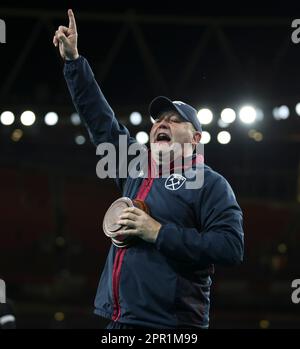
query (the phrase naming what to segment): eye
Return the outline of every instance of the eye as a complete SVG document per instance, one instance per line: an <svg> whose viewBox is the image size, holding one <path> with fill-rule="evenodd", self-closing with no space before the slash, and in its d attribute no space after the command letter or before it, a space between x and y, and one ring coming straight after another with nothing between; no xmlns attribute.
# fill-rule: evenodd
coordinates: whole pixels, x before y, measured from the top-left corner
<svg viewBox="0 0 300 349"><path fill-rule="evenodd" d="M171 118L170 121L175 123L179 123L182 121L180 119L176 118Z"/></svg>
<svg viewBox="0 0 300 349"><path fill-rule="evenodd" d="M155 124L159 123L163 121L163 117L162 117L155 119Z"/></svg>

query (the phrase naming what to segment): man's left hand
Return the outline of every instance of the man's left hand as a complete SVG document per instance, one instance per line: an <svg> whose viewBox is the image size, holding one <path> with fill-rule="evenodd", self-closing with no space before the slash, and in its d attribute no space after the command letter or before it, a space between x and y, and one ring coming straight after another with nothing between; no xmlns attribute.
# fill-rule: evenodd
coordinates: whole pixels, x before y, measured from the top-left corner
<svg viewBox="0 0 300 349"><path fill-rule="evenodd" d="M122 213L118 222L117 223L126 227L118 232L120 235L133 236L137 236L146 241L152 243L156 241L159 231L161 227L161 224L155 220L149 215L142 210L138 208L134 207L131 207L124 209Z"/></svg>

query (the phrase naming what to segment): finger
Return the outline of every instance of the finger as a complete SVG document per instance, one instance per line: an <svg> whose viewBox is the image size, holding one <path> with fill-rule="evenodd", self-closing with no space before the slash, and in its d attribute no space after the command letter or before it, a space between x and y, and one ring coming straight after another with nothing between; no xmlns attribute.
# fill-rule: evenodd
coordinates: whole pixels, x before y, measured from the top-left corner
<svg viewBox="0 0 300 349"><path fill-rule="evenodd" d="M132 213L136 215L141 215L145 212L139 209L140 208L132 207L127 207L129 208L125 208L122 213L122 214L127 213Z"/></svg>
<svg viewBox="0 0 300 349"><path fill-rule="evenodd" d="M58 29L55 33L53 41L54 41L54 44L55 42L57 47L59 42L58 36L59 32Z"/></svg>
<svg viewBox="0 0 300 349"><path fill-rule="evenodd" d="M118 231L117 236L120 235L126 236L126 235L130 236L128 235L139 235L138 231L135 229L126 229L128 230L124 230Z"/></svg>
<svg viewBox="0 0 300 349"><path fill-rule="evenodd" d="M68 32L69 28L64 26L59 26L58 29L58 31L60 31L64 33L64 34L68 34Z"/></svg>
<svg viewBox="0 0 300 349"><path fill-rule="evenodd" d="M53 39L53 43L56 48L58 44L58 41L56 35L54 35Z"/></svg>
<svg viewBox="0 0 300 349"><path fill-rule="evenodd" d="M58 41L59 37L60 32L58 30L55 32L55 36L57 43L59 40Z"/></svg>
<svg viewBox="0 0 300 349"><path fill-rule="evenodd" d="M77 31L77 30L75 18L73 11L70 9L68 10L69 24L69 29L73 29L76 33Z"/></svg>
<svg viewBox="0 0 300 349"><path fill-rule="evenodd" d="M69 43L68 42L68 41L65 35L63 35L65 34L59 31L57 35L58 40L62 43L65 44Z"/></svg>
<svg viewBox="0 0 300 349"><path fill-rule="evenodd" d="M138 216L132 213L126 213L121 215L120 215L119 219L128 219L134 221L135 221L137 217Z"/></svg>
<svg viewBox="0 0 300 349"><path fill-rule="evenodd" d="M133 228L136 228L136 225L134 221L127 219L121 219L117 221L117 224L122 225Z"/></svg>

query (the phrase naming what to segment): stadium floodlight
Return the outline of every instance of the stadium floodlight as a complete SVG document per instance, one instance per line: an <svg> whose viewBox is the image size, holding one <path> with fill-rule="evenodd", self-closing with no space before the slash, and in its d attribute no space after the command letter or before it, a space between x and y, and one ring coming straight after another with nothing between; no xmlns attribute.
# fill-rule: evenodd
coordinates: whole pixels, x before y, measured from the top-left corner
<svg viewBox="0 0 300 349"><path fill-rule="evenodd" d="M278 108L278 114L280 119L284 120L288 118L290 114L288 106L284 105L283 105Z"/></svg>
<svg viewBox="0 0 300 349"><path fill-rule="evenodd" d="M81 120L79 114L77 113L72 113L70 117L71 121L72 124L76 126L80 125L81 124Z"/></svg>
<svg viewBox="0 0 300 349"><path fill-rule="evenodd" d="M5 111L1 113L0 120L2 124L8 126L13 124L15 120L15 116L14 116L13 112L9 111Z"/></svg>
<svg viewBox="0 0 300 349"><path fill-rule="evenodd" d="M213 114L211 110L206 108L205 108L198 110L197 116L199 120L200 123L204 125L211 123L213 119Z"/></svg>
<svg viewBox="0 0 300 349"><path fill-rule="evenodd" d="M288 106L284 105L280 105L282 106L276 107L273 110L273 117L277 120L284 120L288 118L290 114L290 112Z"/></svg>
<svg viewBox="0 0 300 349"><path fill-rule="evenodd" d="M259 142L263 140L263 134L260 132L255 132L254 136L253 134L253 139L257 142Z"/></svg>
<svg viewBox="0 0 300 349"><path fill-rule="evenodd" d="M211 138L211 136L209 132L205 131L203 131L201 135L201 138L200 143L204 144L208 144L210 142Z"/></svg>
<svg viewBox="0 0 300 349"><path fill-rule="evenodd" d="M141 124L142 120L142 115L138 112L132 112L129 117L130 122L131 124L136 126L140 124Z"/></svg>
<svg viewBox="0 0 300 349"><path fill-rule="evenodd" d="M82 135L77 135L75 138L75 143L78 145L82 145L84 144L86 140L84 136Z"/></svg>
<svg viewBox="0 0 300 349"><path fill-rule="evenodd" d="M228 144L231 140L231 136L229 132L227 131L222 131L218 133L217 138L218 142L221 144Z"/></svg>
<svg viewBox="0 0 300 349"><path fill-rule="evenodd" d="M272 113L275 120L280 120L281 119L279 115L279 109L280 108L276 107L274 109L273 107Z"/></svg>
<svg viewBox="0 0 300 349"><path fill-rule="evenodd" d="M21 115L20 119L22 124L25 126L29 126L33 125L36 119L34 112L30 111L24 111Z"/></svg>
<svg viewBox="0 0 300 349"><path fill-rule="evenodd" d="M20 129L16 129L12 132L11 137L12 141L17 142L21 139L23 135L23 131Z"/></svg>
<svg viewBox="0 0 300 349"><path fill-rule="evenodd" d="M58 117L57 113L53 112L49 112L45 115L44 120L46 125L50 126L54 126L58 121Z"/></svg>
<svg viewBox="0 0 300 349"><path fill-rule="evenodd" d="M236 118L236 114L234 110L230 108L226 108L222 110L221 115L221 120L227 124L234 122Z"/></svg>
<svg viewBox="0 0 300 349"><path fill-rule="evenodd" d="M295 110L298 116L299 115L300 117L300 103L297 103L295 107Z"/></svg>
<svg viewBox="0 0 300 349"><path fill-rule="evenodd" d="M239 117L242 122L246 124L250 124L253 123L256 119L256 111L254 107L250 106L245 106L241 108L239 112Z"/></svg>
<svg viewBox="0 0 300 349"><path fill-rule="evenodd" d="M149 138L148 134L146 132L142 131L138 132L136 135L136 139L138 143L142 144L146 144L148 142Z"/></svg>

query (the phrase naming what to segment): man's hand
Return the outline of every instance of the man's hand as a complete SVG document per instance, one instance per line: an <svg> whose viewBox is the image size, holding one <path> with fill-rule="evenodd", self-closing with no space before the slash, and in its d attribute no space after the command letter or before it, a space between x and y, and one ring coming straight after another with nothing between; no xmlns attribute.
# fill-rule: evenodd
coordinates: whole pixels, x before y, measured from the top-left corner
<svg viewBox="0 0 300 349"><path fill-rule="evenodd" d="M77 31L75 18L72 10L70 8L68 11L69 23L68 27L63 26L59 26L53 38L53 43L55 47L59 46L60 55L63 59L70 60L76 60L79 56L77 46L77 39L78 35Z"/></svg>
<svg viewBox="0 0 300 349"><path fill-rule="evenodd" d="M137 236L144 240L148 242L154 243L156 241L159 231L161 227L161 224L155 220L150 216L146 213L140 209L135 207L131 207L123 210L123 212L118 222L117 223L126 227L127 228L120 231L119 232L120 235L133 236Z"/></svg>

